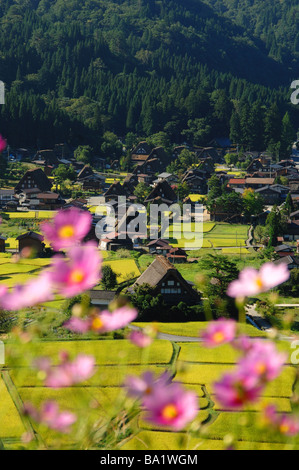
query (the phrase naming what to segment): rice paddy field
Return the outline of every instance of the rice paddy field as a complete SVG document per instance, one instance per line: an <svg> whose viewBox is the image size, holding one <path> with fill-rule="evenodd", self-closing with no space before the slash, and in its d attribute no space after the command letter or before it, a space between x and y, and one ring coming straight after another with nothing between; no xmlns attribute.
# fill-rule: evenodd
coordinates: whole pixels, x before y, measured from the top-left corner
<svg viewBox="0 0 299 470"><path fill-rule="evenodd" d="M31 278L37 275L41 270L43 268L50 265L51 259L47 258L25 259L17 263L13 262L11 257L0 257L0 284L4 284L10 287L14 286L16 284L21 284L26 282ZM125 259L105 260L107 255L104 255L103 265L109 265L117 275L117 282L120 283L137 277L140 275L140 271L134 259Z"/></svg>
<svg viewBox="0 0 299 470"><path fill-rule="evenodd" d="M51 219L55 215L55 211L30 211L26 212L11 212L3 213L4 215L10 219Z"/></svg>
<svg viewBox="0 0 299 470"><path fill-rule="evenodd" d="M184 431L174 432L148 423L142 413L137 417L133 433L120 443L121 450L210 450L224 449L229 436L233 440L237 449L286 449L290 445L264 432L258 420L258 413L267 403L275 404L280 412L289 413L292 409L291 404L292 388L296 378L295 370L288 360L283 374L266 388L259 401L244 412L237 412L225 409L216 401L213 389L213 383L220 378L222 374L234 368L238 353L227 345L214 349L206 349L200 343L176 342L165 340L156 340L149 349L145 365L143 353L126 340L54 341L44 341L25 346L19 352L19 360L16 367L8 364L2 369L0 383L1 402L0 407L0 439L6 448L17 448L26 445L21 443L22 435L31 428L37 432L37 438L42 440L49 448L55 445L55 433L38 428L33 422L24 422L20 412L24 403L29 401L38 407L46 400L56 400L64 410L75 411L81 400L93 401L94 406L88 419L99 420L107 410L113 409L124 397L123 383L127 374L140 375L146 368L159 375L167 368L175 380L185 384L186 388L194 390L198 396L198 415L195 420L196 424L202 426L201 437L188 436ZM72 357L78 353L93 354L96 360L96 372L91 379L79 386L56 390L45 388L37 373L28 368L28 361L32 353L50 357L55 365L59 351L67 351ZM184 334L196 335L206 326L205 322L188 324L158 324L159 330L173 334ZM243 325L243 332L251 336L257 336L257 331L248 325ZM285 342L279 342L278 346L280 350L289 352L289 345ZM7 343L7 349L13 346Z"/></svg>
<svg viewBox="0 0 299 470"><path fill-rule="evenodd" d="M133 279L140 276L140 271L137 266L135 260L131 259L121 259L109 261L105 261L105 257L102 265L109 265L116 274L117 272L117 282L120 283Z"/></svg>
<svg viewBox="0 0 299 470"><path fill-rule="evenodd" d="M196 229L202 228L200 226L196 227L194 223L190 224L190 232L188 227L183 231L179 226L175 225L165 232L165 236L170 236L170 244L176 247L187 249L212 248L220 248L224 249L231 248L242 248L246 249L246 241L248 237L249 226L209 222L204 222L202 225L203 234L202 239L197 242L191 244L187 241L193 237Z"/></svg>

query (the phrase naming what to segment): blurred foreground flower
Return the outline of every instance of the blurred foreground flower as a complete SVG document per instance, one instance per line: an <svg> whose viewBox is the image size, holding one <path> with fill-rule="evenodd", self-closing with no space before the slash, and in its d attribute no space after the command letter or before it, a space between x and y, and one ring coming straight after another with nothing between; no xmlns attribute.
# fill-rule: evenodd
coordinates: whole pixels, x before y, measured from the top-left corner
<svg viewBox="0 0 299 470"><path fill-rule="evenodd" d="M15 286L13 290L11 291L2 292L1 296L0 301L1 308L11 311L16 311L30 306L34 306L41 303L49 301L53 299L50 276L48 272L44 271L40 276L30 281L26 284L20 285Z"/></svg>
<svg viewBox="0 0 299 470"><path fill-rule="evenodd" d="M263 387L255 375L251 375L244 371L238 370L232 373L225 374L218 382L214 383L214 391L218 402L227 409L240 409L249 404L256 402L259 398L263 389Z"/></svg>
<svg viewBox="0 0 299 470"><path fill-rule="evenodd" d="M263 411L262 419L265 425L271 427L272 431L278 432L283 435L290 437L297 435L299 432L299 416L294 415L290 414L278 414L277 410L275 405L267 405Z"/></svg>
<svg viewBox="0 0 299 470"><path fill-rule="evenodd" d="M92 331L99 334L114 331L125 327L131 322L136 319L138 314L137 310L128 306L124 306L119 308L112 312L106 310L89 316L84 318L81 318L74 316L64 324L64 327L76 333L85 333L89 331Z"/></svg>
<svg viewBox="0 0 299 470"><path fill-rule="evenodd" d="M140 377L136 376L127 376L125 382L125 386L127 389L128 395L137 398L142 399L146 396L152 394L155 387L160 386L165 387L171 383L171 379L170 375L167 371L161 374L157 379L151 371L145 371Z"/></svg>
<svg viewBox="0 0 299 470"><path fill-rule="evenodd" d="M245 338L242 337L243 350L246 354L237 364L237 369L233 372L225 375L218 382L214 383L214 389L216 397L220 404L227 408L235 409L242 408L248 404L256 402L260 397L267 383L277 378L282 371L284 363L287 359L287 354L281 353L277 350L275 344L266 340L254 340L245 342Z"/></svg>
<svg viewBox="0 0 299 470"><path fill-rule="evenodd" d="M227 293L230 297L237 298L242 298L256 295L269 290L288 280L290 276L288 268L285 264L276 265L273 263L265 263L258 272L255 268L245 268L240 274L238 279L230 283Z"/></svg>
<svg viewBox="0 0 299 470"><path fill-rule="evenodd" d="M154 424L162 426L167 426L176 431L182 430L185 426L195 418L198 413L199 408L197 395L192 391L187 391L178 383L172 383L169 385L163 386L159 385L154 387L153 392L145 396L142 403L146 411L146 419Z"/></svg>
<svg viewBox="0 0 299 470"><path fill-rule="evenodd" d="M94 243L90 242L83 245L69 249L69 258L65 258L60 255L54 256L52 265L53 269L51 271L51 282L59 294L68 298L73 297L93 287L99 283L100 277L101 259L97 247Z"/></svg>
<svg viewBox="0 0 299 470"><path fill-rule="evenodd" d="M51 222L46 222L41 225L41 228L45 236L55 250L70 248L82 240L88 233L91 227L92 217L88 211L84 211L74 208L59 211Z"/></svg>
<svg viewBox="0 0 299 470"><path fill-rule="evenodd" d="M60 411L57 403L53 401L48 401L43 404L40 412L29 403L24 404L24 414L30 417L37 423L46 425L49 428L62 433L69 433L71 427L77 420L76 414L66 411Z"/></svg>
<svg viewBox="0 0 299 470"><path fill-rule="evenodd" d="M282 371L283 366L287 358L287 354L278 352L274 343L261 340L257 340L252 343L252 346L245 358L241 359L238 366L252 376L256 375L261 382L266 382L271 381L278 377Z"/></svg>
<svg viewBox="0 0 299 470"><path fill-rule="evenodd" d="M0 153L2 153L5 149L7 145L7 141L1 136L3 135L0 135Z"/></svg>
<svg viewBox="0 0 299 470"><path fill-rule="evenodd" d="M56 388L69 387L77 384L89 379L94 374L95 360L93 356L81 354L78 355L74 361L70 361L67 353L62 354L62 363L57 366L52 367L49 358L40 358L36 360L34 364L42 374L40 375L45 375L45 386L52 388Z"/></svg>
<svg viewBox="0 0 299 470"><path fill-rule="evenodd" d="M145 348L151 345L154 339L153 337L148 334L147 335L144 331L134 330L129 334L128 339L135 345L140 348Z"/></svg>
<svg viewBox="0 0 299 470"><path fill-rule="evenodd" d="M204 347L214 347L233 341L235 337L236 333L236 328L237 328L235 320L223 319L218 320L210 323L206 329L202 332L201 337L204 343Z"/></svg>
<svg viewBox="0 0 299 470"><path fill-rule="evenodd" d="M172 383L168 372L164 373L157 380L150 371L144 373L141 377L128 376L125 383L129 395L140 399L142 405L146 412L146 420L160 426L166 426L176 431L181 430L196 417L199 409L198 398L194 392L186 390L178 383Z"/></svg>

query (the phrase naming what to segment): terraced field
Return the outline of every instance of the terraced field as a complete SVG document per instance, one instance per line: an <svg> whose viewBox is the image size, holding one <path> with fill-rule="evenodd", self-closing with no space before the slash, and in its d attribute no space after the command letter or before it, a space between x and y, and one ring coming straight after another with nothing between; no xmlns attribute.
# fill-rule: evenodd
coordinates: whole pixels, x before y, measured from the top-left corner
<svg viewBox="0 0 299 470"><path fill-rule="evenodd" d="M18 263L11 262L11 258L7 257L0 257L0 284L4 284L11 288L16 284L21 284L26 282L31 278L37 275L41 269L51 264L51 259L40 258L32 259L25 259ZM109 265L117 274L117 281L120 283L139 276L140 272L134 259L118 259L116 260L103 261L103 265ZM104 260L107 255L104 254Z"/></svg>
<svg viewBox="0 0 299 470"><path fill-rule="evenodd" d="M21 437L29 425L38 432L37 437L50 447L55 445L56 434L39 428L33 423L24 423L20 413L23 403L29 401L38 406L46 400L56 400L62 408L77 412L79 403L94 403L88 419L96 421L108 411L120 405L124 397L123 384L125 376L129 374L140 375L146 368L158 374L168 368L176 381L197 392L199 413L195 421L202 429L200 437L195 437L184 432L173 433L168 430L148 423L143 413L138 416L134 432L121 445L121 450L169 450L182 449L186 450L223 449L229 437L234 440L237 449L285 449L291 445L265 434L258 421L258 413L266 404L273 403L277 406L279 411L287 413L291 411L292 388L296 377L296 370L288 361L282 375L268 386L257 404L242 412L225 411L216 400L213 391L213 382L221 377L223 373L234 368L238 354L227 345L216 349L206 349L200 343L174 342L157 339L149 349L145 365L144 352L137 349L126 340L105 340L89 341L45 341L28 346L24 345L19 351L19 359L2 370L2 378L0 382L0 391L2 399L0 406L0 438L6 448L17 447L21 444ZM37 373L28 368L34 354L50 356L56 365L59 350L67 351L72 357L78 353L93 354L96 360L96 373L91 379L77 387L55 390L45 388ZM158 327L169 333L193 334L206 326L204 323L192 324L162 324ZM257 331L245 324L243 332L256 337ZM281 342L277 344L280 350L289 351L289 343Z"/></svg>
<svg viewBox="0 0 299 470"><path fill-rule="evenodd" d="M205 248L230 248L239 249L246 246L246 242L248 235L249 226L243 225L222 224L210 222L205 222L203 225L203 241L199 240L191 245L189 239L194 237L195 227L194 222L190 228L190 232L184 232L178 227L174 226L166 235L170 234L170 244L174 246L188 249Z"/></svg>

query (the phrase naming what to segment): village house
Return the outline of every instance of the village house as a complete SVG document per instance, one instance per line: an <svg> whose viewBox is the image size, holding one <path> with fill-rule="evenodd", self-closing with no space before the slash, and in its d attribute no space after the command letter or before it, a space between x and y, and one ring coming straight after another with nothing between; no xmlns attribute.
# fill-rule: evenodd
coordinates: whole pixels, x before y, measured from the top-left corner
<svg viewBox="0 0 299 470"><path fill-rule="evenodd" d="M259 158L256 159L252 160L252 161L247 168L247 173L250 174L257 172L267 172L268 170L268 169L264 167Z"/></svg>
<svg viewBox="0 0 299 470"><path fill-rule="evenodd" d="M14 201L15 203L15 191L12 189L1 189L0 192L0 205L1 207L6 206L8 202Z"/></svg>
<svg viewBox="0 0 299 470"><path fill-rule="evenodd" d="M161 294L166 304L171 305L176 305L182 301L188 305L195 305L199 303L200 297L193 287L192 284L186 281L175 267L163 256L157 256L151 264L141 275L136 281L132 288L146 284L150 286L154 289L156 295Z"/></svg>
<svg viewBox="0 0 299 470"><path fill-rule="evenodd" d="M28 170L15 187L15 193L22 192L26 189L38 188L40 192L44 192L51 191L52 186L51 182L41 168L36 169Z"/></svg>
<svg viewBox="0 0 299 470"><path fill-rule="evenodd" d="M209 177L209 176L206 171L201 169L195 168L196 169L191 169L185 172L182 179L181 183L187 183L190 189L190 193L197 194L207 194L208 188L207 181Z"/></svg>
<svg viewBox="0 0 299 470"><path fill-rule="evenodd" d="M299 220L299 210L295 210L297 211L292 212L289 217L289 218L291 221L295 220Z"/></svg>
<svg viewBox="0 0 299 470"><path fill-rule="evenodd" d="M40 192L39 188L29 188L17 193L15 196L18 201L18 205L23 208L27 208L30 210L58 210L62 208L65 204L65 200L59 194L50 191Z"/></svg>
<svg viewBox="0 0 299 470"><path fill-rule="evenodd" d="M7 239L6 237L0 235L0 252L3 253L6 251L6 247L5 243Z"/></svg>
<svg viewBox="0 0 299 470"><path fill-rule="evenodd" d="M146 245L149 250L149 251L151 254L155 254L157 253L157 249L162 249L162 251L164 247L165 251L166 250L165 254L166 253L169 247L171 248L168 240L161 239L157 239L151 241ZM163 254L165 253L160 253Z"/></svg>
<svg viewBox="0 0 299 470"><path fill-rule="evenodd" d="M137 146L132 150L131 155L131 160L132 164L138 163L141 161L146 161L150 154L152 150L150 146L146 141L141 141L143 142L139 142Z"/></svg>
<svg viewBox="0 0 299 470"><path fill-rule="evenodd" d="M294 241L299 240L299 220L295 220L288 222L284 235L284 239L287 241Z"/></svg>
<svg viewBox="0 0 299 470"><path fill-rule="evenodd" d="M23 249L28 248L32 250L36 256L41 256L44 250L45 244L43 243L44 237L41 235L35 232L31 231L28 232L23 234L17 237L16 239L19 243L19 251L20 253Z"/></svg>
<svg viewBox="0 0 299 470"><path fill-rule="evenodd" d="M168 205L170 205L177 201L177 197L174 191L171 186L170 186L166 180L164 180L158 183L157 183L153 189L147 197L144 202L144 204L153 203L160 203L158 204L164 203Z"/></svg>
<svg viewBox="0 0 299 470"><path fill-rule="evenodd" d="M163 172L159 174L157 178L154 182L156 184L165 180L166 181L171 185L171 184L175 184L178 183L178 178L174 175L170 173L166 172Z"/></svg>
<svg viewBox="0 0 299 470"><path fill-rule="evenodd" d="M55 166L59 164L59 161L53 149L47 149L45 150L39 150L35 155L33 159L32 163L36 163L38 162L42 165L55 165Z"/></svg>
<svg viewBox="0 0 299 470"><path fill-rule="evenodd" d="M281 194L281 192L276 188L269 186L265 186L256 190L255 189L255 193L260 195L263 198L264 204L269 205L280 204L283 200Z"/></svg>
<svg viewBox="0 0 299 470"><path fill-rule="evenodd" d="M83 169L79 171L77 178L77 182L82 185L82 189L85 191L91 190L92 191L98 191L102 189L104 185L105 179L105 178L95 173L89 165L85 165Z"/></svg>
<svg viewBox="0 0 299 470"><path fill-rule="evenodd" d="M248 188L257 189L261 188L265 186L272 186L274 183L275 179L273 178L253 178L247 177L245 183L245 187Z"/></svg>
<svg viewBox="0 0 299 470"><path fill-rule="evenodd" d="M126 232L114 232L108 234L102 238L101 239L99 245L100 250L107 251L116 251L120 249L126 249L132 251L134 247L133 241L132 239L128 237Z"/></svg>
<svg viewBox="0 0 299 470"><path fill-rule="evenodd" d="M228 187L234 189L238 188L239 189L245 189L246 179L244 178L231 178L228 182Z"/></svg>
<svg viewBox="0 0 299 470"><path fill-rule="evenodd" d="M90 297L91 304L101 309L107 309L112 301L114 300L116 296L116 292L115 291L111 291L105 290L106 291L100 290L92 290L87 293Z"/></svg>
<svg viewBox="0 0 299 470"><path fill-rule="evenodd" d="M168 260L170 262L174 264L179 264L188 262L187 261L187 253L182 249L178 247L177 248L173 248L167 253L166 257Z"/></svg>
<svg viewBox="0 0 299 470"><path fill-rule="evenodd" d="M274 248L275 253L280 257L283 257L287 256L295 254L294 253L294 247L284 244L282 244L275 247Z"/></svg>
<svg viewBox="0 0 299 470"><path fill-rule="evenodd" d="M199 160L205 160L209 158L215 163L221 163L222 158L215 147L208 147L204 148L196 149L195 152L196 155Z"/></svg>
<svg viewBox="0 0 299 470"><path fill-rule="evenodd" d="M110 202L111 200L115 200L119 197L122 196L126 197L128 194L126 188L125 188L120 184L121 183L117 181L113 183L112 183L108 189L104 194L103 197L105 198L105 202Z"/></svg>
<svg viewBox="0 0 299 470"><path fill-rule="evenodd" d="M279 265L283 264L287 265L288 269L290 270L299 268L299 258L293 255L290 255L282 257L281 258L275 261L274 260L274 265Z"/></svg>

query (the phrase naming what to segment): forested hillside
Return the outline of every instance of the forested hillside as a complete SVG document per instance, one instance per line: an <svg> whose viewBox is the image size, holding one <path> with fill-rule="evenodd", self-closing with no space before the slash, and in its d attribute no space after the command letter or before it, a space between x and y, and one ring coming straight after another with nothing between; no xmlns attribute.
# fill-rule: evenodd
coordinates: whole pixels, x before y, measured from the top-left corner
<svg viewBox="0 0 299 470"><path fill-rule="evenodd" d="M230 19L237 24L246 29L249 33L262 40L269 56L285 64L288 69L296 71L297 77L298 73L299 45L299 9L298 0L204 0L208 5L213 7L215 11L226 18Z"/></svg>
<svg viewBox="0 0 299 470"><path fill-rule="evenodd" d="M97 148L104 130L110 130L121 136L131 131L145 137L161 130L166 132L172 143L187 139L191 144L203 145L216 136L230 136L242 146L261 148L278 144L281 138L283 116L288 110L294 128L299 127L298 110L290 104L290 82L299 77L297 24L295 0L278 1L260 0L214 0L0 0L0 77L7 85L6 104L1 107L0 128L14 145L50 145L54 142L67 141L74 144L91 143Z"/></svg>

